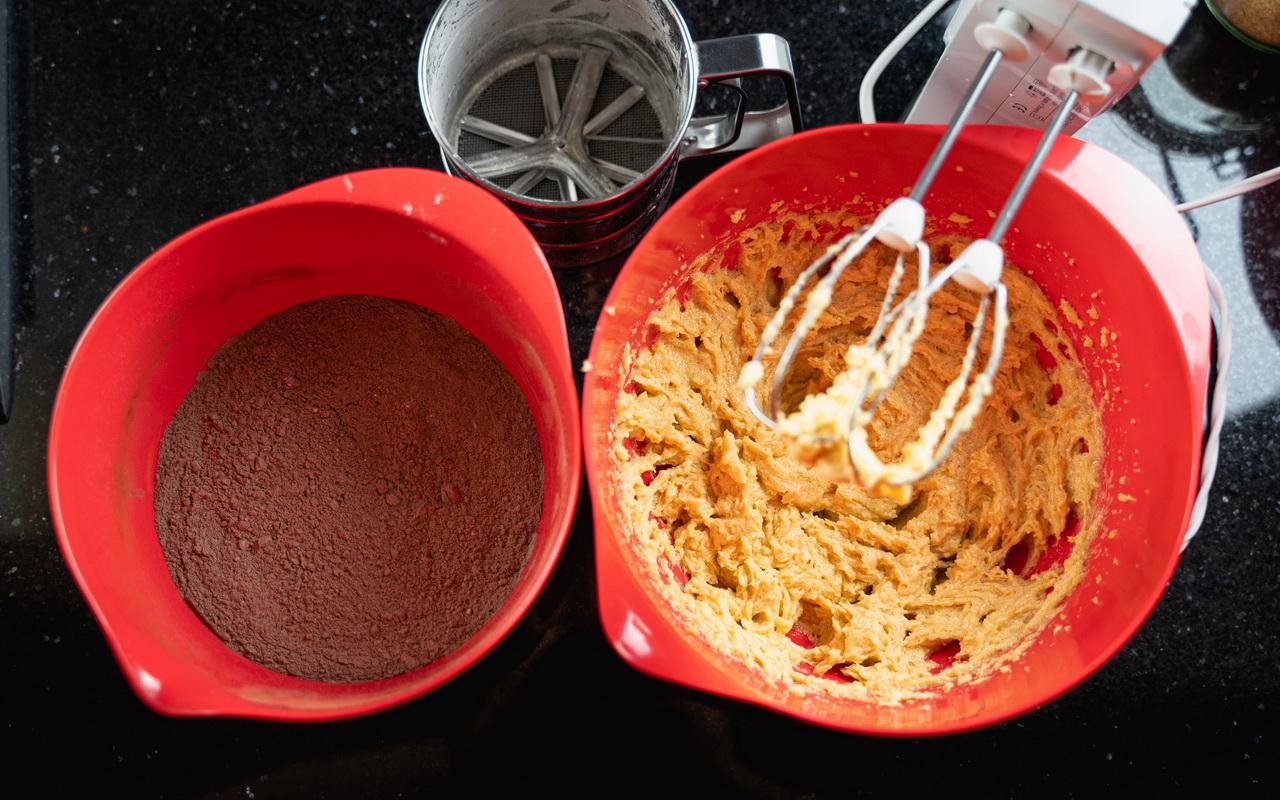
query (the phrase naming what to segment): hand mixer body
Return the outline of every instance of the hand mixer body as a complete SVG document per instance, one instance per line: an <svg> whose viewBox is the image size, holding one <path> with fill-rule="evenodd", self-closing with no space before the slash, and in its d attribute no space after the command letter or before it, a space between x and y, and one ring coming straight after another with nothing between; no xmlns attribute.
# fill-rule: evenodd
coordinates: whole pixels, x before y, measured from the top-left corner
<svg viewBox="0 0 1280 800"><path fill-rule="evenodd" d="M1062 129L1070 134L1107 109L1135 85L1145 70L1177 36L1196 0L962 0L944 35L946 49L904 120L910 123L933 124L947 122L969 83L975 67L986 56L987 50L975 37L975 29L993 19L1001 8L1015 11L1029 22L1032 28L1026 37L1031 52L1027 59L1003 61L973 112L971 122L1046 128L1060 101L1048 74L1055 65L1064 63L1075 49L1083 47L1106 56L1115 65L1106 78L1111 90L1106 96L1080 98Z"/></svg>

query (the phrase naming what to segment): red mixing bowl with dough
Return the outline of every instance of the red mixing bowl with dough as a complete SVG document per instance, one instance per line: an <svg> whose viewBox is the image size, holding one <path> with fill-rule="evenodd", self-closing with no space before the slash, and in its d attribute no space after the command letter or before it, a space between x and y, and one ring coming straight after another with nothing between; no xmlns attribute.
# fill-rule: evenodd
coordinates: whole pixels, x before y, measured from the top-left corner
<svg viewBox="0 0 1280 800"><path fill-rule="evenodd" d="M682 627L650 581L674 579L668 571L642 561L622 520L609 433L616 399L627 379L620 371L624 346L644 342L648 318L666 290L681 283L693 259L706 251L721 251L717 264L733 262L733 243L741 231L771 217L779 200L788 208L849 208L871 214L888 200L907 192L941 132L937 128L882 124L831 127L793 136L740 157L686 193L647 235L624 266L607 301L613 313L600 316L584 389L583 429L588 475L593 502L600 613L609 641L625 660L645 673L763 706L821 725L864 733L914 735L954 732L998 722L1045 703L1082 680L1116 652L1150 613L1176 565L1198 483L1204 402L1210 358L1211 322L1202 263L1186 226L1160 191L1129 165L1098 147L1061 137L1008 235L1007 256L1035 279L1056 306L1063 300L1080 313L1060 313L1057 325L1073 337L1101 412L1104 445L1097 508L1102 532L1093 540L1085 578L1064 604L1057 635L1039 635L1011 671L897 706L811 695L794 696L719 653ZM925 202L934 230L982 236L1032 150L1039 132L1001 127L967 127ZM1096 346L1080 346L1087 335Z"/></svg>
<svg viewBox="0 0 1280 800"><path fill-rule="evenodd" d="M65 560L99 621L129 683L150 707L172 715L229 715L294 720L324 720L374 711L422 694L450 680L486 653L515 625L546 581L566 538L579 489L581 462L575 387L557 289L538 245L516 217L485 190L437 172L413 169L379 169L333 177L206 223L168 243L128 275L97 311L70 357L53 410L48 450L48 485L54 526ZM327 295L373 294L415 303L456 319L495 354L521 387L537 425L545 477L543 508L533 551L513 591L499 611L458 649L423 667L383 680L342 685L301 679L274 672L234 652L206 627L180 595L170 577L153 524L153 487L159 442L164 428L207 360L229 337L288 307Z"/></svg>

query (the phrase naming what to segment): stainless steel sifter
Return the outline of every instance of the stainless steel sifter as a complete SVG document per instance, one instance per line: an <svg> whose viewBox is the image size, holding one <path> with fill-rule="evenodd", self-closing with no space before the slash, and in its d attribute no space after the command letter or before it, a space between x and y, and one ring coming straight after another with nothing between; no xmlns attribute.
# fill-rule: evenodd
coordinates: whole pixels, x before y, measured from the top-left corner
<svg viewBox="0 0 1280 800"><path fill-rule="evenodd" d="M438 9L424 38L418 66L420 97L430 128L439 142L447 170L479 183L502 198L531 229L553 266L572 266L608 258L634 244L664 208L673 187L677 162L684 157L749 148L796 131L801 122L789 48L786 40L770 33L694 42L684 21L669 0L446 0ZM741 78L752 75L772 76L782 84L787 101L766 111L750 111ZM714 116L693 118L698 91L714 83L727 88L733 109Z"/></svg>

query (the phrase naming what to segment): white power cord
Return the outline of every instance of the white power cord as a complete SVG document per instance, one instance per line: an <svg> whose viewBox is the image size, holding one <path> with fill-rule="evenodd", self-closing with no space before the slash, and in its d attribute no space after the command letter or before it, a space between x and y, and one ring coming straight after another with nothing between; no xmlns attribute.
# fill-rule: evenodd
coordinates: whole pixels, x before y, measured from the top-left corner
<svg viewBox="0 0 1280 800"><path fill-rule="evenodd" d="M1206 265L1204 271L1210 296L1218 312L1217 378L1214 384L1212 402L1209 412L1208 433L1202 453L1199 488L1193 505L1188 528L1182 546L1184 550L1199 530L1204 518L1212 484L1218 463L1220 434L1226 415L1227 385L1231 351L1231 331L1228 307L1224 290L1217 276Z"/></svg>
<svg viewBox="0 0 1280 800"><path fill-rule="evenodd" d="M1256 174L1196 199L1175 206L1176 211L1185 212L1208 205L1246 193L1280 180L1280 165L1269 170Z"/></svg>
<svg viewBox="0 0 1280 800"><path fill-rule="evenodd" d="M868 68L861 82L859 93L859 109L862 123L873 123L877 121L874 105L873 92L880 75L912 38L953 0L931 0L899 33L886 47Z"/></svg>

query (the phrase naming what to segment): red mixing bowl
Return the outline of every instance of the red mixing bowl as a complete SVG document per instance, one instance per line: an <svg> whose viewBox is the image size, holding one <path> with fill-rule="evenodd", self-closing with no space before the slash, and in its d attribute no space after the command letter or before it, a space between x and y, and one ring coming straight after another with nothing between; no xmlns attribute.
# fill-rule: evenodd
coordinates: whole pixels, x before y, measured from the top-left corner
<svg viewBox="0 0 1280 800"><path fill-rule="evenodd" d="M330 719L374 711L427 692L454 677L486 653L515 625L546 581L565 540L578 493L581 465L575 389L559 297L542 253L518 219L483 189L439 173L413 169L381 169L338 176L210 221L170 242L130 273L98 310L71 355L53 410L48 451L48 484L53 521L63 554L135 692L155 710L174 715L232 715L295 720ZM532 554L505 605L461 647L436 661L395 678L337 685L281 675L235 653L208 629L181 597L171 579L153 525L153 487L159 442L164 428L207 360L229 337L290 306L325 296L359 293L413 302L456 319L495 354L520 386L535 418L546 475L542 513Z"/></svg>
<svg viewBox="0 0 1280 800"><path fill-rule="evenodd" d="M610 642L626 661L651 675L770 708L817 724L850 731L900 735L939 734L991 724L1039 706L1082 680L1124 645L1153 607L1176 564L1197 486L1211 335L1208 300L1201 260L1187 228L1163 195L1135 169L1100 148L1066 137L1058 141L1008 236L1007 257L1030 274L1055 304L1064 299L1080 312L1082 328L1061 317L1058 326L1074 338L1096 400L1100 400L1104 440L1098 508L1101 529L1088 554L1086 578L1065 603L1058 633L1038 636L1012 671L897 706L822 697L792 695L715 651L684 628L650 582L659 570L641 562L621 515L610 437L615 401L627 378L619 373L624 346L643 342L649 317L665 291L682 281L693 258L707 251L730 251L739 232L770 217L776 200L791 208L852 209L870 214L911 186L941 132L938 128L882 124L830 127L781 140L737 159L682 196L641 242L620 273L607 302L615 313L600 316L590 355L593 368L584 385L583 430L594 513L600 614ZM1001 127L969 127L925 201L934 230L982 236L1032 150L1039 132ZM1104 326L1116 342L1099 347ZM1096 346L1080 346L1087 334Z"/></svg>

